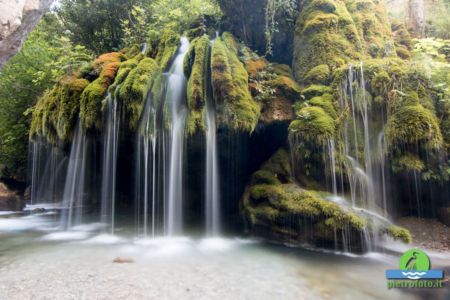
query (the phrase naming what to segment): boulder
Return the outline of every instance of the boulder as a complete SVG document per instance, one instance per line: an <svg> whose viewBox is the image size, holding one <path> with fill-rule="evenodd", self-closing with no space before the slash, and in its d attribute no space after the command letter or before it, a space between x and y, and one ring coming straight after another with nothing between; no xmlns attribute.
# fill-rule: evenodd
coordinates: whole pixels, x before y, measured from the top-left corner
<svg viewBox="0 0 450 300"><path fill-rule="evenodd" d="M0 31L0 67L8 60L18 52L27 36L36 25L45 12L48 10L53 2L53 0L0 0L0 20L1 24Z"/></svg>
<svg viewBox="0 0 450 300"><path fill-rule="evenodd" d="M438 211L438 217L439 221L440 221L446 225L450 227L450 207L440 207Z"/></svg>
<svg viewBox="0 0 450 300"><path fill-rule="evenodd" d="M4 183L0 183L0 211L19 211L23 209L25 205L23 200L21 196L16 193L16 192L8 188Z"/></svg>

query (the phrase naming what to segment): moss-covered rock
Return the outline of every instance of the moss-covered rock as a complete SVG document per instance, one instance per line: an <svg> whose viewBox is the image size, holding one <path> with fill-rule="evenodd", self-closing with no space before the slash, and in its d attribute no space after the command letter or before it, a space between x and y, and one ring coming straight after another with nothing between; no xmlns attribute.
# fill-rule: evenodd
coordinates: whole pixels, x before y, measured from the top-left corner
<svg viewBox="0 0 450 300"><path fill-rule="evenodd" d="M170 29L164 29L161 33L158 44L156 48L156 56L154 57L156 61L162 70L167 70L173 58L177 52L180 41L180 35Z"/></svg>
<svg viewBox="0 0 450 300"><path fill-rule="evenodd" d="M315 67L308 71L304 79L304 82L309 83L317 83L326 84L328 81L330 77L330 69L328 65L324 64Z"/></svg>
<svg viewBox="0 0 450 300"><path fill-rule="evenodd" d="M293 67L295 77L299 80L306 78L309 71L320 65L326 65L333 70L351 60L356 60L362 57L363 48L358 31L353 20L346 7L345 2L332 0L309 0L304 2L304 6L296 22L296 29L294 43L294 50Z"/></svg>
<svg viewBox="0 0 450 300"><path fill-rule="evenodd" d="M237 54L237 46L232 36L228 33L224 33L221 39L216 39L212 47L211 60L211 76L214 99L219 106L219 122L231 128L243 131L252 132L257 124L260 113L260 108L257 103L253 100L248 88L248 74L243 65L239 60Z"/></svg>
<svg viewBox="0 0 450 300"><path fill-rule="evenodd" d="M132 130L136 129L141 115L148 90L152 79L158 75L161 71L155 60L151 58L144 58L139 62L135 68L131 70L125 80L120 84L120 88L116 91L116 95L122 106L122 110L124 114L124 118L128 121L128 128Z"/></svg>
<svg viewBox="0 0 450 300"><path fill-rule="evenodd" d="M440 149L443 145L443 137L439 126L439 122L433 112L425 108L420 104L408 104L397 109L388 120L386 127L386 136L389 143L395 145L414 144L423 144L428 149Z"/></svg>
<svg viewBox="0 0 450 300"><path fill-rule="evenodd" d="M71 140L78 116L80 103L79 100L82 93L89 83L86 79L78 78L74 76L65 76L50 90L48 91L39 99L34 108L32 121L30 129L30 139L35 140L43 137L46 141L56 145L60 142L68 143Z"/></svg>
<svg viewBox="0 0 450 300"><path fill-rule="evenodd" d="M390 23L384 2L374 0L345 0L346 6L353 20L363 42L366 53L373 57L382 57L394 55L395 57L394 46Z"/></svg>
<svg viewBox="0 0 450 300"><path fill-rule="evenodd" d="M292 181L292 176L289 164L289 154L281 148L256 172L252 176L250 183L243 195L241 205L243 215L253 233L285 242L309 243L321 247L336 247L343 248L350 245L350 251L359 252L363 250L363 232L370 231L371 221L368 217L348 207L339 205L324 198L327 193L310 191L301 188ZM392 237L407 243L411 241L410 233L406 230L391 224L382 225L380 234L387 234ZM341 239L342 235L346 236L346 242Z"/></svg>
<svg viewBox="0 0 450 300"><path fill-rule="evenodd" d="M209 64L208 61L210 57L209 53L210 41L208 36L205 35L196 39L191 43L190 48L185 58L184 67L185 74L188 79L187 88L188 107L190 111L187 120L187 124L186 126L188 134L193 134L198 130L204 130L205 126L204 115L204 108L206 104L207 91L208 87L207 85L208 69Z"/></svg>
<svg viewBox="0 0 450 300"><path fill-rule="evenodd" d="M410 232L407 230L401 227L393 225L391 225L385 229L385 233L394 239L408 244L412 242L412 238Z"/></svg>
<svg viewBox="0 0 450 300"><path fill-rule="evenodd" d="M102 105L102 101L105 97L109 86L113 83L121 62L125 58L122 53L114 52L112 53L105 54L96 59L92 65L95 72L99 72L98 78L88 85L81 95L80 102L80 119L82 127L86 130L97 129L95 130L100 130L102 126L102 116L101 112Z"/></svg>
<svg viewBox="0 0 450 300"><path fill-rule="evenodd" d="M300 109L297 113L297 119L293 121L289 127L289 133L296 136L300 139L306 141L312 141L319 145L324 145L328 140L334 136L335 132L335 123L331 116L326 113L321 107L313 106L307 106Z"/></svg>

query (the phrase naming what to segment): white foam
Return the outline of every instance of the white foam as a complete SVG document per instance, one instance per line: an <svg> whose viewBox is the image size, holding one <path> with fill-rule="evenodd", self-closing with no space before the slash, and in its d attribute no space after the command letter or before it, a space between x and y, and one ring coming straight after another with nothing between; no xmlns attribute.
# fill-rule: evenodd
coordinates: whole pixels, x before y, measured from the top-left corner
<svg viewBox="0 0 450 300"><path fill-rule="evenodd" d="M83 241L83 243L90 244L106 244L104 245L111 244L116 244L125 242L126 240L118 236L109 234L102 234L95 236L87 240Z"/></svg>
<svg viewBox="0 0 450 300"><path fill-rule="evenodd" d="M81 240L85 239L89 237L89 233L88 232L76 231L59 231L61 232L56 232L48 234L42 237L41 239L47 241L74 241Z"/></svg>

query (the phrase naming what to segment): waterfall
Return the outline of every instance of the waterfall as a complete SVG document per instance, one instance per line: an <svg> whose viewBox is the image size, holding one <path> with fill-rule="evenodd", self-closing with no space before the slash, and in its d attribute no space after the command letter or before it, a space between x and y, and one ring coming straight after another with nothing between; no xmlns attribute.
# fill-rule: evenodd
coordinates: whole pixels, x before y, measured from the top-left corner
<svg viewBox="0 0 450 300"><path fill-rule="evenodd" d="M214 99L213 99L209 83L211 78L207 78L208 86L207 90L206 105L206 164L205 183L206 189L205 200L206 228L208 236L215 236L219 235L220 229L220 203L218 155L216 131L217 130L216 121L216 108ZM210 55L210 48L209 53L208 58Z"/></svg>
<svg viewBox="0 0 450 300"><path fill-rule="evenodd" d="M117 99L109 93L106 98L106 120L104 128L103 145L102 183L101 190L101 222L105 224L109 224L111 233L114 234L114 223L116 191L117 163L118 143L120 123L120 116L119 116Z"/></svg>
<svg viewBox="0 0 450 300"><path fill-rule="evenodd" d="M137 172L136 176L137 186L136 192L137 222L138 230L144 237L148 236L150 226L152 238L161 230L168 236L174 236L182 233L183 215L183 177L185 130L185 123L188 110L186 100L186 80L183 69L184 59L189 47L189 40L183 36L180 41L180 47L169 71L162 76L163 89L155 91L149 90L141 120L137 144ZM163 217L162 224L158 221Z"/></svg>
<svg viewBox="0 0 450 300"><path fill-rule="evenodd" d="M61 217L61 226L66 229L78 224L81 224L83 204L83 200L85 189L85 185L87 145L87 139L79 123L77 124L72 144L67 172L64 189L63 200L63 209Z"/></svg>
<svg viewBox="0 0 450 300"><path fill-rule="evenodd" d="M177 55L169 72L167 91L167 98L166 100L170 107L171 119L171 144L169 176L168 193L166 217L166 234L172 236L181 233L182 226L183 186L183 162L184 146L185 122L188 110L185 101L186 81L183 69L185 56L189 48L189 41L186 37L182 37L180 47Z"/></svg>
<svg viewBox="0 0 450 300"><path fill-rule="evenodd" d="M31 154L31 173L30 204L55 204L59 201L64 182L64 175L67 159L59 148L42 141L33 141L30 148Z"/></svg>

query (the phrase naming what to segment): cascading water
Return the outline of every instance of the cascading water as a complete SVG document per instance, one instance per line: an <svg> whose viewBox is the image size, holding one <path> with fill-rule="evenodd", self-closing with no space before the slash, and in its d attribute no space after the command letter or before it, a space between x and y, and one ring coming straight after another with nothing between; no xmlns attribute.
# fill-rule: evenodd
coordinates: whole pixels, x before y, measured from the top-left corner
<svg viewBox="0 0 450 300"><path fill-rule="evenodd" d="M64 174L67 161L67 157L65 157L63 151L56 147L40 141L36 141L31 143L31 178L30 201L32 205L43 204L57 204L60 199L64 182Z"/></svg>
<svg viewBox="0 0 450 300"><path fill-rule="evenodd" d="M216 111L215 102L209 87L207 88L206 107L206 165L206 175L205 180L206 192L205 196L206 210L205 212L206 216L206 228L208 236L217 236L220 231L220 206L219 183L218 154L216 132L217 128L216 123ZM207 82L211 81L208 75ZM211 41L212 44L215 41ZM209 84L206 86L210 87Z"/></svg>
<svg viewBox="0 0 450 300"><path fill-rule="evenodd" d="M181 233L182 229L183 181L183 163L185 124L186 116L188 111L185 102L186 80L183 69L185 55L186 55L189 48L189 41L186 37L182 37L180 47L177 55L169 72L168 78L167 95L166 102L170 108L171 120L170 124L171 138L171 148L167 205L166 209L165 224L166 234L172 236Z"/></svg>
<svg viewBox="0 0 450 300"><path fill-rule="evenodd" d="M108 94L106 98L106 118L103 142L104 142L103 147L102 182L101 193L101 222L105 224L109 224L111 233L114 233L115 208L116 190L117 164L118 144L120 124L120 115L119 115L117 99L112 94Z"/></svg>
<svg viewBox="0 0 450 300"><path fill-rule="evenodd" d="M85 181L87 156L87 138L79 123L77 124L72 145L64 188L63 201L63 209L61 217L61 225L63 229L68 229L77 224L81 224L83 207L83 201L85 190Z"/></svg>
<svg viewBox="0 0 450 300"><path fill-rule="evenodd" d="M184 59L189 47L189 40L183 36L180 41L180 47L171 67L164 77L165 84L163 91L158 91L155 96L149 91L141 121L138 140L137 167L137 180L138 184L136 197L138 213L138 227L143 229L138 231L147 237L149 225L151 225L151 233L153 237L162 226L159 221L163 213L163 232L169 236L182 234L183 214L183 171L185 123L188 110L185 97L186 91L186 80L183 69ZM151 224L148 223L151 215Z"/></svg>

